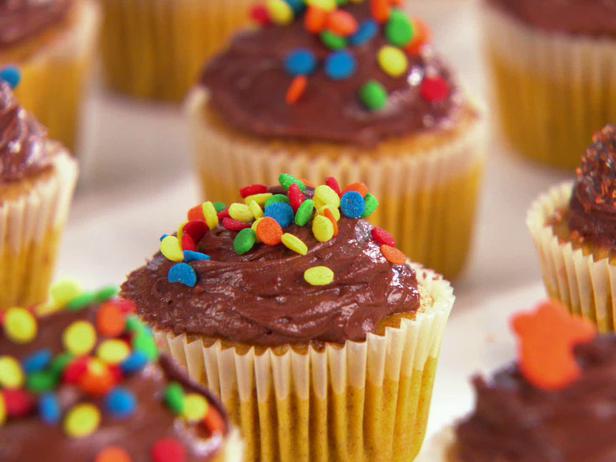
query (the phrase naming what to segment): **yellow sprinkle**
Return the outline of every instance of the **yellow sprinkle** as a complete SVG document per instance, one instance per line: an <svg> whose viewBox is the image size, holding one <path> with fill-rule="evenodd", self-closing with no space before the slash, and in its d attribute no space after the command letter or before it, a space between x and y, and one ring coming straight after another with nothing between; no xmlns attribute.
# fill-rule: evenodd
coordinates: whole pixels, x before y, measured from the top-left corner
<svg viewBox="0 0 616 462"><path fill-rule="evenodd" d="M182 243L184 229L185 225L189 222L186 221L179 226L177 234L177 239L179 243Z"/></svg>
<svg viewBox="0 0 616 462"><path fill-rule="evenodd" d="M337 5L336 0L306 0L306 3L310 6L314 6L326 11L330 12L336 9Z"/></svg>
<svg viewBox="0 0 616 462"><path fill-rule="evenodd" d="M315 189L314 196L315 207L318 209L326 205L336 209L340 206L340 198L338 194L330 187L326 185L320 185Z"/></svg>
<svg viewBox="0 0 616 462"><path fill-rule="evenodd" d="M0 356L0 388L15 389L20 388L24 382L24 374L20 364L16 359L7 355Z"/></svg>
<svg viewBox="0 0 616 462"><path fill-rule="evenodd" d="M301 239L294 235L289 233L284 233L281 238L282 243L289 249L301 255L307 255L308 249L306 245Z"/></svg>
<svg viewBox="0 0 616 462"><path fill-rule="evenodd" d="M110 365L117 365L124 361L130 354L130 350L126 342L118 339L111 339L103 342L99 345L97 352L98 358Z"/></svg>
<svg viewBox="0 0 616 462"><path fill-rule="evenodd" d="M169 260L175 262L180 262L184 260L184 255L181 246L180 242L176 236L169 235L162 240L160 244L160 250L163 255Z"/></svg>
<svg viewBox="0 0 616 462"><path fill-rule="evenodd" d="M5 315L4 328L6 335L10 340L16 343L23 344L28 343L35 339L37 332L37 322L32 313L25 309L15 307L7 310Z"/></svg>
<svg viewBox="0 0 616 462"><path fill-rule="evenodd" d="M97 407L92 404L84 403L86 404L79 404L70 410L64 421L64 429L66 434L72 437L77 438L85 437L90 435L96 431L99 425L101 418L101 414Z"/></svg>
<svg viewBox="0 0 616 462"><path fill-rule="evenodd" d="M259 193L261 194L256 194L249 196L248 196L244 199L246 204L248 204L253 200L257 202L260 206L263 206L267 200L273 196L273 194L271 193Z"/></svg>
<svg viewBox="0 0 616 462"><path fill-rule="evenodd" d="M0 426L1 426L6 422L7 418L7 413L6 406L4 398L2 394L0 394Z"/></svg>
<svg viewBox="0 0 616 462"><path fill-rule="evenodd" d="M249 206L244 204L236 203L232 203L229 208L229 213L230 217L238 221L245 223L251 223L254 217Z"/></svg>
<svg viewBox="0 0 616 462"><path fill-rule="evenodd" d="M207 224L209 229L213 230L217 228L219 223L218 214L212 202L211 201L207 201L202 204L203 213Z"/></svg>
<svg viewBox="0 0 616 462"><path fill-rule="evenodd" d="M320 242L328 242L333 238L334 234L334 227L332 222L326 217L322 215L318 215L314 217L312 224L312 232L316 239Z"/></svg>
<svg viewBox="0 0 616 462"><path fill-rule="evenodd" d="M270 15L272 22L279 25L287 25L291 23L294 18L294 14L292 9L289 4L282 0L267 0L266 7Z"/></svg>
<svg viewBox="0 0 616 462"><path fill-rule="evenodd" d="M324 206L323 206L318 209L318 213L321 215L324 215L326 209L329 209L336 220L336 221L340 221L341 217L340 210L338 207L333 207L326 205Z"/></svg>
<svg viewBox="0 0 616 462"><path fill-rule="evenodd" d="M261 218L262 218L264 214L263 210L259 204L256 201L252 200L248 202L248 207L249 207L252 214L256 219Z"/></svg>
<svg viewBox="0 0 616 462"><path fill-rule="evenodd" d="M82 294L83 292L79 284L74 281L67 280L61 281L53 285L50 290L50 295L53 302L55 306L59 307L63 307L78 296Z"/></svg>
<svg viewBox="0 0 616 462"><path fill-rule="evenodd" d="M198 394L194 393L190 393L185 396L184 401L184 405L183 416L187 421L192 423L200 421L204 419L208 411L209 405L206 399L202 396Z"/></svg>
<svg viewBox="0 0 616 462"><path fill-rule="evenodd" d="M95 329L91 323L86 321L75 321L66 328L63 333L63 343L66 350L71 353L77 356L81 356L89 353L94 348L97 338Z"/></svg>
<svg viewBox="0 0 616 462"><path fill-rule="evenodd" d="M380 66L384 72L393 77L400 77L408 70L408 59L405 53L400 49L389 45L385 45L379 50L377 58Z"/></svg>
<svg viewBox="0 0 616 462"><path fill-rule="evenodd" d="M323 286L328 285L332 283L334 279L334 272L329 268L325 266L318 266L307 269L304 273L304 278L306 282L313 286Z"/></svg>

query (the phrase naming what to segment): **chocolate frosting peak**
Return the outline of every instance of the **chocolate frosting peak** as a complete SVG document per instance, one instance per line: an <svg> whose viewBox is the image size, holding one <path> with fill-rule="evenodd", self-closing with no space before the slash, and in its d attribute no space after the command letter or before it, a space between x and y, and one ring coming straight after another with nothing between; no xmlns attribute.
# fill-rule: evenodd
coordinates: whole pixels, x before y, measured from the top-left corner
<svg viewBox="0 0 616 462"><path fill-rule="evenodd" d="M9 85L0 81L0 184L17 181L45 170L51 165L51 157L48 151L46 131L25 109L18 104Z"/></svg>
<svg viewBox="0 0 616 462"><path fill-rule="evenodd" d="M67 15L73 0L0 0L0 48L11 45L15 43L28 38L42 31L46 28L62 20Z"/></svg>
<svg viewBox="0 0 616 462"><path fill-rule="evenodd" d="M476 408L472 415L458 425L456 451L460 462L605 462L613 460L616 453L616 336L599 337L591 343L578 346L575 351L575 356L583 371L582 377L561 391L544 391L531 386L515 366L499 371L490 382L478 377L474 381L477 398Z"/></svg>
<svg viewBox="0 0 616 462"><path fill-rule="evenodd" d="M569 225L570 229L578 233L584 239L598 245L614 249L616 245L616 126L609 125L593 136L593 143L583 156L581 165L577 170L577 176L570 204Z"/></svg>
<svg viewBox="0 0 616 462"><path fill-rule="evenodd" d="M272 26L239 34L230 44L228 48L209 63L202 77L202 83L209 92L211 108L229 125L245 133L267 138L281 138L315 142L335 142L370 147L390 138L398 138L433 129L451 126L462 99L449 71L442 62L430 53L414 54L407 53L409 62L408 70L398 77L389 76L380 68L377 57L382 47L389 44L381 26L377 36L360 46L351 46L346 49L356 60L356 69L349 78L334 81L323 69L323 64L332 51L323 45L318 35L311 34L305 29L303 16L288 26ZM284 97L294 78L285 68L285 60L291 53L301 49L313 53L318 63L317 70L309 76L307 90L298 102L289 105ZM372 80L380 82L389 94L389 103L385 109L371 112L363 106L358 95L361 87ZM420 87L425 77L441 77L450 89L447 97L437 102L430 102L422 97ZM341 7L355 18L360 25L371 18L369 2Z"/></svg>

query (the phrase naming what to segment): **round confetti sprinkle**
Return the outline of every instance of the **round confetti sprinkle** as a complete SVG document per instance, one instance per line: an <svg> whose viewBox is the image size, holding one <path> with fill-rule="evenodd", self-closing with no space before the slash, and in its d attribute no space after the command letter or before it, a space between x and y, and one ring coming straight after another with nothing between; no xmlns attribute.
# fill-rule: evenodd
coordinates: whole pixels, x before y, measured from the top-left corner
<svg viewBox="0 0 616 462"><path fill-rule="evenodd" d="M325 266L318 266L307 269L304 273L304 278L306 282L313 286L324 286L328 285L332 283L334 279L334 272L329 268Z"/></svg>
<svg viewBox="0 0 616 462"><path fill-rule="evenodd" d="M354 57L347 51L340 51L338 52L332 53L326 58L325 65L325 71L328 77L334 80L341 80L349 78L354 74L357 65Z"/></svg>
<svg viewBox="0 0 616 462"><path fill-rule="evenodd" d="M254 195L266 193L268 192L268 187L263 184L253 184L244 187L240 189L240 195L243 199Z"/></svg>
<svg viewBox="0 0 616 462"><path fill-rule="evenodd" d="M327 20L329 13L323 9L315 6L310 6L305 14L304 25L307 31L313 34L317 34L321 32L326 28L327 24Z"/></svg>
<svg viewBox="0 0 616 462"><path fill-rule="evenodd" d="M67 304L65 308L70 311L79 311L86 308L95 303L96 297L96 292L84 292L73 299Z"/></svg>
<svg viewBox="0 0 616 462"><path fill-rule="evenodd" d="M148 363L148 357L144 353L139 351L135 351L128 357L123 361L121 365L121 369L124 374L131 374L136 373L142 370Z"/></svg>
<svg viewBox="0 0 616 462"><path fill-rule="evenodd" d="M292 9L286 1L282 0L267 0L266 5L267 10L271 19L273 23L280 25L287 25L291 23L294 18L294 14Z"/></svg>
<svg viewBox="0 0 616 462"><path fill-rule="evenodd" d="M297 184L301 191L305 192L306 188L305 184L300 180L289 174L284 173L279 175L279 184L283 187L288 191L292 184ZM287 196L281 195L285 198Z"/></svg>
<svg viewBox="0 0 616 462"><path fill-rule="evenodd" d="M392 11L388 22L385 29L385 34L392 45L403 48L409 44L413 38L414 32L413 26L407 14L400 10Z"/></svg>
<svg viewBox="0 0 616 462"><path fill-rule="evenodd" d="M13 356L4 355L0 357L0 387L8 389L16 389L21 387L24 382L24 375L20 364Z"/></svg>
<svg viewBox="0 0 616 462"><path fill-rule="evenodd" d="M26 379L26 388L31 392L37 394L48 392L54 390L57 386L58 382L58 378L52 373L47 371L39 371L28 375Z"/></svg>
<svg viewBox="0 0 616 462"><path fill-rule="evenodd" d="M84 321L75 321L66 328L63 333L63 344L66 350L76 356L82 356L88 354L94 348L97 338L96 330L90 322Z"/></svg>
<svg viewBox="0 0 616 462"><path fill-rule="evenodd" d="M187 263L198 261L207 261L212 260L210 256L200 252L192 251L184 251L184 261Z"/></svg>
<svg viewBox="0 0 616 462"><path fill-rule="evenodd" d="M328 30L324 30L320 35L321 40L326 47L332 50L341 50L347 46L347 41L345 38L335 34Z"/></svg>
<svg viewBox="0 0 616 462"><path fill-rule="evenodd" d="M14 90L19 84L21 80L21 74L20 70L16 67L8 66L0 69L0 81L4 81Z"/></svg>
<svg viewBox="0 0 616 462"><path fill-rule="evenodd" d="M278 222L272 218L264 217L258 224L256 228L256 235L260 242L266 245L273 246L280 244L283 233L282 228Z"/></svg>
<svg viewBox="0 0 616 462"><path fill-rule="evenodd" d="M95 432L99 425L101 417L100 412L97 407L92 404L79 404L72 408L67 415L64 421L64 429L66 434L75 438L79 438L88 436Z"/></svg>
<svg viewBox="0 0 616 462"><path fill-rule="evenodd" d="M366 204L364 199L361 194L355 191L352 191L347 193L342 196L340 208L344 216L354 219L358 219L362 217L365 211Z"/></svg>
<svg viewBox="0 0 616 462"><path fill-rule="evenodd" d="M67 353L62 354L58 355L52 360L51 364L50 369L53 374L57 376L62 376L70 363L74 360L74 355Z"/></svg>
<svg viewBox="0 0 616 462"><path fill-rule="evenodd" d="M248 223L243 222L236 220L235 220L229 217L225 217L222 221L222 224L224 228L230 231L238 232L244 229L250 228L252 226Z"/></svg>
<svg viewBox="0 0 616 462"><path fill-rule="evenodd" d="M323 216L324 216L329 220L331 221L333 227L334 235L336 237L339 233L339 228L338 223L334 215L329 207L325 207L323 211Z"/></svg>
<svg viewBox="0 0 616 462"><path fill-rule="evenodd" d="M281 238L282 243L289 249L301 255L307 255L308 249L306 245L301 239L294 235L289 233L284 233Z"/></svg>
<svg viewBox="0 0 616 462"><path fill-rule="evenodd" d="M370 110L375 111L383 109L387 105L388 99L388 95L384 86L378 82L374 81L370 81L360 88L360 101Z"/></svg>
<svg viewBox="0 0 616 462"><path fill-rule="evenodd" d="M66 280L65 281L61 281L53 285L50 290L50 295L55 305L61 307L65 306L72 300L79 296L83 292L79 284L74 281Z"/></svg>
<svg viewBox="0 0 616 462"><path fill-rule="evenodd" d="M349 12L342 10L336 10L329 15L327 21L327 26L333 33L343 37L347 37L356 33L358 29L358 25L356 20Z"/></svg>
<svg viewBox="0 0 616 462"><path fill-rule="evenodd" d="M171 438L165 438L157 441L153 446L151 451L152 461L155 462L185 462L186 458L186 451L183 445L178 440Z"/></svg>
<svg viewBox="0 0 616 462"><path fill-rule="evenodd" d="M298 76L293 79L290 85L287 92L285 99L288 104L294 104L298 102L305 93L307 88L308 82L307 77L303 76Z"/></svg>
<svg viewBox="0 0 616 462"><path fill-rule="evenodd" d="M171 267L168 273L168 281L171 283L180 283L188 287L195 287L197 283L197 275L194 269L189 265L185 263L178 263Z"/></svg>
<svg viewBox="0 0 616 462"><path fill-rule="evenodd" d="M51 364L53 357L51 350L47 349L43 349L35 352L28 356L22 363L24 371L28 374L41 371L47 368Z"/></svg>
<svg viewBox="0 0 616 462"><path fill-rule="evenodd" d="M372 238L377 244L382 245L387 245L392 247L396 247L396 243L395 239L392 234L383 229L378 227L374 227L371 231Z"/></svg>
<svg viewBox="0 0 616 462"><path fill-rule="evenodd" d="M137 405L137 402L133 393L121 387L117 387L108 394L105 400L105 404L107 409L114 418L124 418L128 417L134 413Z"/></svg>
<svg viewBox="0 0 616 462"><path fill-rule="evenodd" d="M385 73L392 77L399 77L405 74L408 68L408 59L405 53L398 48L391 46L383 46L378 53L378 61L381 68Z"/></svg>
<svg viewBox="0 0 616 462"><path fill-rule="evenodd" d="M326 209L327 211L328 209L332 216L336 221L340 221L341 217L340 209L336 207L332 207L328 205L324 205L318 209L318 213L321 215L325 215L326 213Z"/></svg>
<svg viewBox="0 0 616 462"><path fill-rule="evenodd" d="M370 41L377 35L378 31L378 25L375 20L370 19L363 22L359 27L356 33L350 37L348 41L350 45L355 46L360 46Z"/></svg>
<svg viewBox="0 0 616 462"><path fill-rule="evenodd" d="M24 417L30 414L34 410L36 403L33 395L26 391L21 389L5 389L0 391L2 395L5 406L7 416L15 418Z"/></svg>
<svg viewBox="0 0 616 462"><path fill-rule="evenodd" d="M23 308L9 308L4 314L4 330L7 337L12 341L16 343L23 344L31 342L37 336L37 321L31 312Z"/></svg>
<svg viewBox="0 0 616 462"><path fill-rule="evenodd" d="M128 452L121 448L111 446L104 449L98 453L96 457L94 462L133 462Z"/></svg>
<svg viewBox="0 0 616 462"><path fill-rule="evenodd" d="M291 7L293 11L296 16L300 14L305 10L306 6L305 1L303 0L285 0Z"/></svg>
<svg viewBox="0 0 616 462"><path fill-rule="evenodd" d="M116 337L120 335L124 332L126 325L126 316L117 304L112 302L108 302L101 305L96 314L96 326L100 335L108 337Z"/></svg>
<svg viewBox="0 0 616 462"><path fill-rule="evenodd" d="M377 198L373 195L369 193L364 197L364 198L366 206L365 209L364 213L363 218L367 218L371 216L377 209L379 206L379 202Z"/></svg>
<svg viewBox="0 0 616 462"><path fill-rule="evenodd" d="M275 203L265 207L265 217L269 217L275 219L280 225L283 229L289 226L293 223L294 215L293 209L289 204L285 203Z"/></svg>
<svg viewBox="0 0 616 462"><path fill-rule="evenodd" d="M314 202L316 207L319 208L325 205L328 205L334 208L338 208L340 205L340 197L336 191L329 186L325 185L320 185L315 189L314 196Z"/></svg>
<svg viewBox="0 0 616 462"><path fill-rule="evenodd" d="M323 215L317 215L314 219L312 225L312 232L316 239L320 242L328 242L333 238L334 234L334 227L332 223L328 218Z"/></svg>
<svg viewBox="0 0 616 462"><path fill-rule="evenodd" d="M271 198L273 194L268 192L267 193L263 193L255 194L248 196L245 199L245 203L247 203L254 200L255 202L261 206L264 206L267 200Z"/></svg>
<svg viewBox="0 0 616 462"><path fill-rule="evenodd" d="M54 393L48 393L41 396L38 403L38 407L39 413L43 422L51 425L56 424L60 421L61 417L61 407L58 399Z"/></svg>
<svg viewBox="0 0 616 462"><path fill-rule="evenodd" d="M207 201L202 204L203 214L207 225L210 230L213 230L217 228L219 223L218 216L218 212L214 205L211 201Z"/></svg>
<svg viewBox="0 0 616 462"><path fill-rule="evenodd" d="M250 18L257 24L263 27L269 26L272 22L269 13L267 9L264 5L254 5L250 10Z"/></svg>
<svg viewBox="0 0 616 462"><path fill-rule="evenodd" d="M233 248L235 252L239 255L243 255L249 252L254 246L256 242L256 234L252 229L248 228L240 231L236 236L233 242Z"/></svg>
<svg viewBox="0 0 616 462"><path fill-rule="evenodd" d="M181 262L183 259L183 251L179 241L177 237L169 235L162 240L160 246L160 250L163 255L169 260L175 262Z"/></svg>
<svg viewBox="0 0 616 462"><path fill-rule="evenodd" d="M389 19L391 12L390 0L369 0L370 2L371 13L375 20L380 23L384 23Z"/></svg>
<svg viewBox="0 0 616 462"><path fill-rule="evenodd" d="M275 194L277 195L272 195L264 204L265 208L266 208L271 205L277 203L290 203L290 201L287 195L281 194Z"/></svg>
<svg viewBox="0 0 616 462"><path fill-rule="evenodd" d="M340 195L342 196L348 192L352 191L356 191L364 197L368 194L369 190L367 186L364 183L360 182L356 182L350 184L346 186Z"/></svg>
<svg viewBox="0 0 616 462"><path fill-rule="evenodd" d="M331 12L335 10L337 7L337 0L306 0L306 5L317 7L327 12Z"/></svg>
<svg viewBox="0 0 616 462"><path fill-rule="evenodd" d="M340 196L341 190L340 186L336 178L332 177L328 177L325 182L325 184L331 188L333 190Z"/></svg>
<svg viewBox="0 0 616 462"><path fill-rule="evenodd" d="M207 224L203 221L196 220L198 221L190 221L185 224L183 228L183 232L188 235L197 243L209 230Z"/></svg>
<svg viewBox="0 0 616 462"><path fill-rule="evenodd" d="M187 214L187 217L189 221L205 221L205 218L203 214L203 208L202 204L200 204L190 209ZM161 240L167 236L165 234Z"/></svg>
<svg viewBox="0 0 616 462"><path fill-rule="evenodd" d="M258 203L255 200L251 200L248 202L248 206L255 220L263 217L264 213L263 210Z"/></svg>
<svg viewBox="0 0 616 462"><path fill-rule="evenodd" d="M306 199L301 205L298 209L295 218L295 224L299 226L306 226L312 217L315 209L314 201L311 199Z"/></svg>
<svg viewBox="0 0 616 462"><path fill-rule="evenodd" d="M413 23L414 35L412 40L406 48L406 51L411 54L416 55L421 54L424 47L426 45L431 41L431 31L427 24L418 18L414 18L412 21Z"/></svg>
<svg viewBox="0 0 616 462"><path fill-rule="evenodd" d="M288 195L290 204L296 213L297 210L306 199L306 196L302 193L297 184L293 184L289 189Z"/></svg>
<svg viewBox="0 0 616 462"><path fill-rule="evenodd" d="M285 68L290 75L297 76L304 76L312 74L315 70L317 65L317 61L315 55L310 50L304 49L298 49L289 54L285 62ZM267 188L266 190L261 192L267 192Z"/></svg>
<svg viewBox="0 0 616 462"><path fill-rule="evenodd" d="M145 354L147 358L151 361L157 360L159 356L159 352L157 347L153 336L149 330L143 330L134 336L132 343L134 349L141 352Z"/></svg>
<svg viewBox="0 0 616 462"><path fill-rule="evenodd" d="M421 96L428 102L437 103L445 101L449 97L450 91L449 83L443 77L435 77L431 78L426 78L422 81L420 89Z"/></svg>
<svg viewBox="0 0 616 462"><path fill-rule="evenodd" d="M229 214L232 219L246 223L249 223L253 221L254 217L248 205L243 204L239 203L232 203L229 208Z"/></svg>
<svg viewBox="0 0 616 462"><path fill-rule="evenodd" d="M78 384L82 391L87 394L97 397L101 397L107 394L116 384L116 379L109 368L106 364L97 359L88 359L86 369L79 379Z"/></svg>
<svg viewBox="0 0 616 462"><path fill-rule="evenodd" d="M112 285L103 288L95 292L95 303L103 303L108 301L116 297L119 293L119 286Z"/></svg>
<svg viewBox="0 0 616 462"><path fill-rule="evenodd" d="M190 393L185 396L185 403L184 410L182 414L186 421L193 423L200 421L204 419L208 411L209 405L206 399L201 395L194 393Z"/></svg>
<svg viewBox="0 0 616 462"><path fill-rule="evenodd" d="M102 342L97 349L97 354L98 358L107 364L112 365L116 365L122 363L130 354L129 346L123 340L115 339L109 339Z"/></svg>
<svg viewBox="0 0 616 462"><path fill-rule="evenodd" d="M6 408L4 396L0 393L0 426L4 425L7 419L7 408Z"/></svg>
<svg viewBox="0 0 616 462"><path fill-rule="evenodd" d="M382 245L380 249L384 257L391 263L395 265L402 265L406 263L407 259L406 255L398 249L394 247L387 245Z"/></svg>
<svg viewBox="0 0 616 462"><path fill-rule="evenodd" d="M173 413L177 415L182 414L184 410L185 406L185 394L183 389L180 384L174 382L167 386L164 392L164 399L166 404Z"/></svg>
<svg viewBox="0 0 616 462"><path fill-rule="evenodd" d="M223 432L225 428L225 423L220 413L214 410L210 410L206 416L204 420L205 427L209 429L212 434L218 434Z"/></svg>

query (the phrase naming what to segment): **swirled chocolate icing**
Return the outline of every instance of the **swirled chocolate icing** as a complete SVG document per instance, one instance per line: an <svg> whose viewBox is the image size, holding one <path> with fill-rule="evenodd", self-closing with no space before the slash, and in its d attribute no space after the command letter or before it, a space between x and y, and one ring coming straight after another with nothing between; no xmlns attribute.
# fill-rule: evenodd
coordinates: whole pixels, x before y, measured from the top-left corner
<svg viewBox="0 0 616 462"><path fill-rule="evenodd" d="M606 462L614 460L616 453L616 336L606 336L576 347L575 356L583 371L581 378L560 391L543 391L530 385L515 366L499 371L490 382L478 377L474 381L477 400L475 411L456 427L457 438L455 448L457 460L463 462Z"/></svg>
<svg viewBox="0 0 616 462"><path fill-rule="evenodd" d="M616 36L616 3L612 0L485 0L490 4L497 7L521 21L534 27L548 31L601 37L602 36L612 37Z"/></svg>
<svg viewBox="0 0 616 462"><path fill-rule="evenodd" d="M167 274L171 264L159 252L143 267L130 274L122 287L123 296L134 301L141 317L154 328L179 333L195 334L255 345L269 346L318 342L342 343L347 340L361 341L386 317L399 313L414 313L419 307L419 294L415 272L406 265L392 265L382 256L379 246L371 238L372 225L365 221L341 218L339 235L326 243L320 243L313 236L309 227L292 226L285 231L296 235L308 245L309 251L306 256L299 255L281 245L273 247L263 245L243 256L237 255L232 246L234 233L219 228L206 234L199 243L199 250L211 256L212 260L191 263L200 279L195 289L168 283ZM312 287L303 280L305 270L316 265L326 265L335 272L335 281L327 287Z"/></svg>
<svg viewBox="0 0 616 462"><path fill-rule="evenodd" d="M331 51L322 44L318 37L307 32L301 18L290 25L268 27L239 34L230 44L228 48L209 63L202 77L202 83L209 91L211 108L232 127L256 136L352 144L371 147L386 139L406 136L432 129L452 126L462 99L449 71L442 62L430 53L409 56L409 70L401 77L391 77L381 70L377 60L378 51L388 43L382 31L372 40L360 46L346 49L356 58L357 67L352 76L344 80L333 80L324 73L322 64ZM286 104L285 96L293 78L284 68L285 58L296 49L306 49L313 52L320 64L318 70L310 76L307 91L295 105ZM371 79L382 83L390 95L388 107L381 111L370 112L362 105L358 96L359 88ZM445 101L430 102L421 97L419 85L425 75L443 77L452 88ZM344 6L360 23L370 18L369 1L362 4Z"/></svg>
<svg viewBox="0 0 616 462"><path fill-rule="evenodd" d="M610 124L593 136L593 143L583 156L581 165L577 170L577 176L570 203L568 224L571 231L576 231L584 241L592 242L596 245L612 249L616 248L616 126Z"/></svg>
<svg viewBox="0 0 616 462"><path fill-rule="evenodd" d="M35 413L25 417L11 418L0 428L0 460L7 462L66 461L94 461L99 452L110 446L122 448L129 454L133 462L150 462L153 444L162 438L172 438L182 443L186 451L186 462L200 462L212 460L220 452L223 442L224 434L209 435L200 426L185 424L166 407L163 401L164 388L172 381L180 383L187 392L194 392L203 395L220 415L227 429L228 423L226 415L214 397L206 390L188 381L166 357L161 357L158 363L151 363L139 373L124 378L119 386L135 395L137 402L136 413L124 418L114 417L104 410L104 398L89 400L102 408L102 419L99 427L92 435L80 438L71 438L64 432L62 424L47 424ZM69 324L79 320L96 323L96 309L92 307L78 312L64 311L39 319L39 334L33 342L23 345L14 344L0 331L0 354L11 356L21 362L33 353L47 349L55 355L63 352L62 333ZM63 409L88 400L76 386L62 384L56 392Z"/></svg>
<svg viewBox="0 0 616 462"><path fill-rule="evenodd" d="M28 38L63 20L69 12L73 0L0 0L0 48L11 45L15 43Z"/></svg>
<svg viewBox="0 0 616 462"><path fill-rule="evenodd" d="M0 184L18 181L24 178L38 173L50 167L52 159L48 152L46 131L25 109L18 104L9 85L0 81Z"/></svg>

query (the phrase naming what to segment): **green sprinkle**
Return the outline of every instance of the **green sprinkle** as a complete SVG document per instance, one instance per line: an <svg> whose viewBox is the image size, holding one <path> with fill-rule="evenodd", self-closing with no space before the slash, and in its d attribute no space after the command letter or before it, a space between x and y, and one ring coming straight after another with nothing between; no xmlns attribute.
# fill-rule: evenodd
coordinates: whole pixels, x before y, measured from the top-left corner
<svg viewBox="0 0 616 462"><path fill-rule="evenodd" d="M145 330L145 326L143 324L137 317L133 316L132 316L127 319L126 325L126 329L128 332L135 333Z"/></svg>
<svg viewBox="0 0 616 462"><path fill-rule="evenodd" d="M39 372L35 372L28 375L26 385L28 390L33 393L38 394L44 393L55 389L58 382L59 377L50 371L41 371Z"/></svg>
<svg viewBox="0 0 616 462"><path fill-rule="evenodd" d="M295 217L295 224L299 226L306 226L312 217L315 208L313 199L306 199L300 206L297 211Z"/></svg>
<svg viewBox="0 0 616 462"><path fill-rule="evenodd" d="M348 1L350 0L336 0L336 4L339 6L348 4Z"/></svg>
<svg viewBox="0 0 616 462"><path fill-rule="evenodd" d="M386 89L378 81L371 80L360 89L360 98L363 104L369 109L375 111L382 109L387 105L388 99L388 95Z"/></svg>
<svg viewBox="0 0 616 462"><path fill-rule="evenodd" d="M225 210L226 206L223 202L214 202L213 205L217 213L219 213Z"/></svg>
<svg viewBox="0 0 616 462"><path fill-rule="evenodd" d="M373 195L369 193L364 197L365 203L365 210L363 215L362 218L366 218L370 216L376 211L379 206L379 202L377 198Z"/></svg>
<svg viewBox="0 0 616 462"><path fill-rule="evenodd" d="M114 298L118 295L119 291L118 286L111 286L105 287L96 292L94 296L97 303L103 303L109 300Z"/></svg>
<svg viewBox="0 0 616 462"><path fill-rule="evenodd" d="M328 30L324 30L320 35L320 37L325 46L326 46L332 50L341 50L347 46L347 41L345 38L335 34Z"/></svg>
<svg viewBox="0 0 616 462"><path fill-rule="evenodd" d="M55 357L52 362L50 368L50 372L57 378L62 376L67 366L73 361L74 357L71 353L64 353Z"/></svg>
<svg viewBox="0 0 616 462"><path fill-rule="evenodd" d="M300 180L293 176L289 174L284 173L279 176L279 182L281 186L285 188L285 190L289 190L292 184L297 184L301 191L304 192L306 188L305 184Z"/></svg>
<svg viewBox="0 0 616 462"><path fill-rule="evenodd" d="M158 359L159 353L158 349L155 342L153 335L145 329L136 334L133 339L132 345L135 351L140 351L145 354L150 361L154 361Z"/></svg>
<svg viewBox="0 0 616 462"><path fill-rule="evenodd" d="M414 27L406 13L400 10L394 10L391 14L385 30L386 38L394 45L402 48L407 46L413 38L415 34Z"/></svg>
<svg viewBox="0 0 616 462"><path fill-rule="evenodd" d="M236 236L233 242L233 247L235 252L239 255L243 255L249 252L254 246L256 242L256 234L251 228L247 228L240 231Z"/></svg>
<svg viewBox="0 0 616 462"><path fill-rule="evenodd" d="M271 205L275 203L290 203L289 197L283 194L275 194L266 201L265 204L264 209Z"/></svg>
<svg viewBox="0 0 616 462"><path fill-rule="evenodd" d="M76 297L70 301L66 307L70 311L78 311L83 309L91 305L96 302L96 292L86 292Z"/></svg>
<svg viewBox="0 0 616 462"><path fill-rule="evenodd" d="M164 394L164 399L166 404L171 410L174 414L178 415L183 413L185 405L185 396L183 388L177 382L173 382L165 389Z"/></svg>

